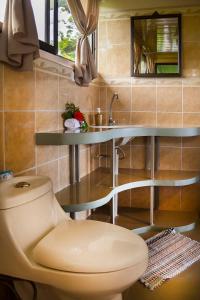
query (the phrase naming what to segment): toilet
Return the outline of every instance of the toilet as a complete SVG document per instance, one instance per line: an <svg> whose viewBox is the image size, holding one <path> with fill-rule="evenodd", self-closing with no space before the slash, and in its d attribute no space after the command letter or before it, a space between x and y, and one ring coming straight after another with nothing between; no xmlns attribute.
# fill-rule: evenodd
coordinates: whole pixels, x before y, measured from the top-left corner
<svg viewBox="0 0 200 300"><path fill-rule="evenodd" d="M122 300L122 292L133 284L144 272L147 266L148 258L148 248L141 237L122 227L102 222L87 220L71 220L58 203L52 189L52 184L49 178L44 176L22 176L13 178L0 183L0 274L7 275L35 282L53 287L66 300L82 299L87 300Z"/></svg>

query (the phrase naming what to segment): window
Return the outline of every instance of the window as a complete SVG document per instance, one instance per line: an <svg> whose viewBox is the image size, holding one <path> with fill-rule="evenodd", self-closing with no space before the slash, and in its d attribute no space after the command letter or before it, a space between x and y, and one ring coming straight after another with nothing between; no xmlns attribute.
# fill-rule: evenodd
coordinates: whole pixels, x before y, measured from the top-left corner
<svg viewBox="0 0 200 300"><path fill-rule="evenodd" d="M1 0L1 4L0 15L0 22L2 22L3 24L5 12L6 3L6 0Z"/></svg>
<svg viewBox="0 0 200 300"><path fill-rule="evenodd" d="M40 48L44 50L61 56L70 60L74 61L75 57L76 42L80 35L79 31L77 29L68 6L67 4L67 0L31 0L34 12L37 27L40 43ZM94 37L92 34L89 38L92 48L94 44Z"/></svg>
<svg viewBox="0 0 200 300"><path fill-rule="evenodd" d="M31 0L39 38L40 42L40 48L46 51L54 54L59 55L70 60L74 61L75 57L76 42L80 34L76 27L71 14L69 8L67 4L67 0ZM6 2L8 0L1 0L0 18L0 22L3 22L4 18ZM95 47L95 34L89 35L89 41L94 55Z"/></svg>

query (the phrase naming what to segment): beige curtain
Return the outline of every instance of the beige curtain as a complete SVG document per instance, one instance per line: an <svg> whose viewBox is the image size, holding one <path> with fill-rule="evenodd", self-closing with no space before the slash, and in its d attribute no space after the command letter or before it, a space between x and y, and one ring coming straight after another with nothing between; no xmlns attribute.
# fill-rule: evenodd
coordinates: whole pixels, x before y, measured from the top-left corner
<svg viewBox="0 0 200 300"><path fill-rule="evenodd" d="M153 54L148 53L150 54L146 54L146 61L147 65L146 69L147 73L155 73L155 54L151 53Z"/></svg>
<svg viewBox="0 0 200 300"><path fill-rule="evenodd" d="M97 72L93 55L92 54L88 39L88 36L95 31L98 22L99 8L99 0L84 0L83 6L80 0L68 0L68 4L72 14L73 18L78 29L81 35L77 42L76 51L74 70L74 76L75 82L79 85L84 86L88 86L93 79L97 77Z"/></svg>
<svg viewBox="0 0 200 300"><path fill-rule="evenodd" d="M141 59L142 49L141 45L138 45L140 44L136 42L138 41L134 42L134 72L135 74L139 74L140 73L140 69Z"/></svg>
<svg viewBox="0 0 200 300"><path fill-rule="evenodd" d="M5 16L4 22L1 29L0 34L0 61L12 66L22 71L28 71L33 69L33 60L39 56L39 44L35 22L32 8L30 0L7 0Z"/></svg>

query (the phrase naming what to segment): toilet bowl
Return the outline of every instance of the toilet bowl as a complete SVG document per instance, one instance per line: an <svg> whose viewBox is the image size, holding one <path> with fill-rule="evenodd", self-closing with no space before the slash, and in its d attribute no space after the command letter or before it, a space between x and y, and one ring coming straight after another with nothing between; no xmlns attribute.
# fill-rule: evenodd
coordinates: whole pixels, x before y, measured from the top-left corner
<svg viewBox="0 0 200 300"><path fill-rule="evenodd" d="M135 282L144 272L147 266L148 254L147 246L141 237L126 229L115 225L96 221L80 220L71 220L65 213L57 201L53 193L51 181L48 177L36 176L25 176L21 177L15 177L0 184L0 274L7 275L33 281L53 287L59 292L63 299L106 300L118 300L122 299L121 293Z"/></svg>

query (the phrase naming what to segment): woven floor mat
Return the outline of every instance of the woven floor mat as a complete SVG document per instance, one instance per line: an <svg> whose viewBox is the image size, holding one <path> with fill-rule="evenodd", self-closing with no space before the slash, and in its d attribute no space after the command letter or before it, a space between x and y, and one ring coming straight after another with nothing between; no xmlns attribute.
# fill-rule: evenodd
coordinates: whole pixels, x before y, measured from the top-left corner
<svg viewBox="0 0 200 300"><path fill-rule="evenodd" d="M179 233L176 233L175 229L171 228L166 230L159 233L146 241L149 251L149 262L148 267L146 271L140 280L145 286L152 290L161 285L165 281L176 276L200 259L200 243L185 236Z"/></svg>

